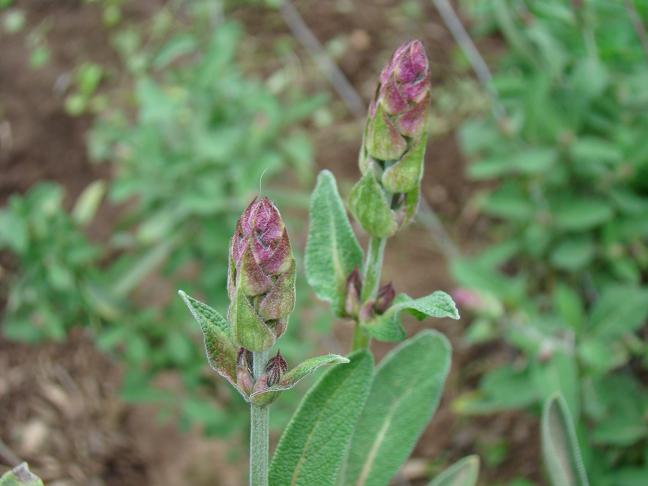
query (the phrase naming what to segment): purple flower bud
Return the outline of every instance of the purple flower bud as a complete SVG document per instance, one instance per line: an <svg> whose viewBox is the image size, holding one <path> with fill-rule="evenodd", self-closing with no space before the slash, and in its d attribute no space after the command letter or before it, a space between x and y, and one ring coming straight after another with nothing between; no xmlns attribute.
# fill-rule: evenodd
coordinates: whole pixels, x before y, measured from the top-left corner
<svg viewBox="0 0 648 486"><path fill-rule="evenodd" d="M253 351L261 351L272 346L277 338L285 331L287 318L294 308L295 294L295 264L288 235L279 211L267 197L254 199L244 211L237 224L235 233L231 240L228 285L230 300L230 316L235 338L240 346Z"/></svg>
<svg viewBox="0 0 648 486"><path fill-rule="evenodd" d="M381 73L375 96L370 105L359 162L364 177L354 188L350 197L350 209L366 231L373 236L380 237L393 234L398 228L412 220L418 204L427 137L427 125L430 103L430 68L424 47L420 41L414 40L404 44L397 49ZM378 183L369 184L365 179L369 176ZM363 210L363 205L371 205L370 210ZM404 195L404 197L393 199L393 195ZM393 204L397 199L401 203Z"/></svg>
<svg viewBox="0 0 648 486"><path fill-rule="evenodd" d="M417 133L424 122L426 105L429 101L429 92L430 76L428 60L422 42L415 40L401 45L393 54L389 62L384 68L380 76L380 83L377 96L371 107L371 116L375 115L377 104L382 103L387 114L396 116L395 124L401 134L412 135Z"/></svg>
<svg viewBox="0 0 648 486"><path fill-rule="evenodd" d="M358 315L361 298L362 284L360 273L358 268L356 267L350 275L348 276L346 286L347 292L345 302L345 311L348 316L355 317Z"/></svg>
<svg viewBox="0 0 648 486"><path fill-rule="evenodd" d="M265 371L267 375L267 386L271 387L279 382L283 374L287 371L288 367L286 362L281 355L279 350L276 355L268 361Z"/></svg>
<svg viewBox="0 0 648 486"><path fill-rule="evenodd" d="M384 314L391 305L395 297L395 290L391 282L380 287L374 306L374 310L378 315Z"/></svg>

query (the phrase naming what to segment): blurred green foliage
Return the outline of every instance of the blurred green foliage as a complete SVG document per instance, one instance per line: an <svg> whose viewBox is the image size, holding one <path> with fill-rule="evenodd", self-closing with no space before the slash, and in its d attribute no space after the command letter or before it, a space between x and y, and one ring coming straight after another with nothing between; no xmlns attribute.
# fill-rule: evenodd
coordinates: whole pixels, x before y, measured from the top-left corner
<svg viewBox="0 0 648 486"><path fill-rule="evenodd" d="M7 306L2 329L9 338L32 342L64 338L70 327L88 326L99 347L114 354L126 365L122 394L127 400L157 402L164 414L185 426L200 424L209 435L245 430L246 413L241 400L221 387L206 368L197 329L174 291L180 287L198 296L205 296L223 312L226 283L228 245L238 215L265 181L283 173L293 191L311 170L312 148L298 126L323 100L317 96L306 97L281 67L266 80L242 71L239 50L246 40L239 25L222 18L219 2L171 2L146 22L132 25L122 19L109 23L113 43L121 58L118 67L82 62L75 68L65 107L69 115L95 114L95 122L87 140L91 159L112 165L113 179L90 185L70 213L64 209L62 188L52 183L38 184L24 196L14 195L6 208L0 210L0 249L13 255ZM312 351L298 344L297 335L307 331L293 324L282 344L282 352L292 364ZM85 231L88 224L112 230L109 238L90 243ZM173 369L180 381L169 389L158 386L159 375ZM106 222L99 207L105 195L120 215ZM293 403L280 401L275 418L286 422ZM104 11L121 7L121 1L97 2ZM291 197L285 202L294 206L300 197ZM116 82L115 70L123 78ZM106 79L112 90L101 84Z"/></svg>
<svg viewBox="0 0 648 486"><path fill-rule="evenodd" d="M466 413L488 413L525 406L534 408L557 389L565 396L584 446L583 456L594 485L644 484L648 482L648 390L644 384L648 361L645 326L648 315L648 218L648 110L648 65L645 51L632 24L628 4L604 0L527 2L510 0L489 0L466 3L480 33L500 33L508 45L492 81L507 114L498 120L487 117L469 120L461 129L461 146L472 162L467 171L474 180L491 181L474 201L482 213L493 219L492 234L494 243L478 256L453 262L453 274L466 290L463 308L471 307L476 315L467 337L473 344L503 338L516 352L512 361L485 374L477 393L459 399L457 408ZM643 25L648 21L648 4L635 2Z"/></svg>

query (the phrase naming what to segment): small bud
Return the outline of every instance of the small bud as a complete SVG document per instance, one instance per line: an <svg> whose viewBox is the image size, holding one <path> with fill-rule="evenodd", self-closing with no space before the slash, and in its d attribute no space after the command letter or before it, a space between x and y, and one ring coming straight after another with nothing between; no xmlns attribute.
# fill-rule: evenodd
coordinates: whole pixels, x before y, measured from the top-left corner
<svg viewBox="0 0 648 486"><path fill-rule="evenodd" d="M252 372L252 353L244 348L240 347L237 357L236 375L237 379L237 385L248 395L251 393L254 383Z"/></svg>
<svg viewBox="0 0 648 486"><path fill-rule="evenodd" d="M288 367L286 362L281 355L279 350L276 355L268 361L265 371L267 375L267 386L271 387L276 384L280 381L282 375L286 372Z"/></svg>
<svg viewBox="0 0 648 486"><path fill-rule="evenodd" d="M288 317L294 308L295 298L295 264L288 235L279 211L267 197L254 199L239 219L230 247L229 262L228 290L230 298L229 315L233 330L234 337L240 346L252 351L262 351L271 347L285 330Z"/></svg>
<svg viewBox="0 0 648 486"><path fill-rule="evenodd" d="M348 316L355 317L358 315L360 303L362 287L362 283L359 269L356 267L347 279L347 286L346 284L347 291L345 303L345 311Z"/></svg>
<svg viewBox="0 0 648 486"><path fill-rule="evenodd" d="M392 303L395 297L395 290L391 282L380 287L374 306L375 312L380 315L385 313Z"/></svg>

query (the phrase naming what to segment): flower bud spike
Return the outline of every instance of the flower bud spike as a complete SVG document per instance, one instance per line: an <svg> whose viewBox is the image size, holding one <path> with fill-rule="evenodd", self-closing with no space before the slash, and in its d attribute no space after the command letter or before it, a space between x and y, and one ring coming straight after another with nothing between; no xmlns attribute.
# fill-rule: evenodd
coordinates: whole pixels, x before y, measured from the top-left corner
<svg viewBox="0 0 648 486"><path fill-rule="evenodd" d="M283 374L287 371L288 367L287 363L284 359L279 350L276 355L268 361L265 370L266 375L267 373L267 386L271 387L279 382Z"/></svg>
<svg viewBox="0 0 648 486"><path fill-rule="evenodd" d="M376 180L381 191L388 201L395 194L405 194L404 198L399 199L402 203L387 210L377 202L381 200L374 194L375 190L367 181L360 181L351 193L350 208L355 217L369 234L375 237L391 236L397 229L411 221L415 213L419 195L427 137L427 124L430 102L430 74L429 63L422 43L416 39L404 44L397 49L381 73L375 96L370 105L359 162L363 176L371 175ZM362 204L374 204L373 211L362 211ZM378 223L376 213L384 213Z"/></svg>
<svg viewBox="0 0 648 486"><path fill-rule="evenodd" d="M384 285L379 289L378 293L374 307L375 312L380 315L385 313L392 303L395 297L395 290L391 282Z"/></svg>
<svg viewBox="0 0 648 486"><path fill-rule="evenodd" d="M228 290L230 301L229 315L234 338L238 345L252 351L258 352L270 348L285 330L288 317L294 308L295 300L295 282L296 268L288 235L279 211L267 197L258 197L253 200L240 217L230 244L229 261Z"/></svg>

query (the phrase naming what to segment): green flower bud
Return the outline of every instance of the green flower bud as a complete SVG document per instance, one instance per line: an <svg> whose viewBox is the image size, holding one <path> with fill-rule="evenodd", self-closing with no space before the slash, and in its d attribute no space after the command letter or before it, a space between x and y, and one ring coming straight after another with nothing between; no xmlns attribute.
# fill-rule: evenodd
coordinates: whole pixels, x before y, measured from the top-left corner
<svg viewBox="0 0 648 486"><path fill-rule="evenodd" d="M422 43L415 40L407 43L398 48L382 72L375 97L370 106L359 160L359 164L363 177L356 185L351 193L350 204L351 211L367 232L373 236L382 238L393 235L397 230L413 218L418 204L427 138L427 123L430 101L430 78L429 65Z"/></svg>
<svg viewBox="0 0 648 486"><path fill-rule="evenodd" d="M265 198L255 198L239 219L235 233L230 243L228 289L230 300L229 316L234 338L238 345L248 350L257 352L270 348L286 329L287 320L294 307L295 299L295 262L287 232L279 212L269 199Z"/></svg>

